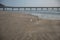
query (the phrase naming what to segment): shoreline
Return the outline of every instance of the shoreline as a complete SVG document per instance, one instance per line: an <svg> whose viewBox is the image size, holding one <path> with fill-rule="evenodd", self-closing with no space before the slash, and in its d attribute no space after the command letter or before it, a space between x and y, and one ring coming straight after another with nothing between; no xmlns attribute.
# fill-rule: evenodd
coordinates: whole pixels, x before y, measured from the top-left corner
<svg viewBox="0 0 60 40"><path fill-rule="evenodd" d="M14 12L16 11L2 11L4 12L8 12L13 13L17 14L15 13L22 14L28 14L33 16L37 16L40 20L40 18L44 20L44 19L47 20L45 19L50 20L60 20L60 15L52 14L47 14L37 13L33 13L32 11L32 13L24 11L20 11L22 12L18 11ZM2 12L1 10L0 12Z"/></svg>

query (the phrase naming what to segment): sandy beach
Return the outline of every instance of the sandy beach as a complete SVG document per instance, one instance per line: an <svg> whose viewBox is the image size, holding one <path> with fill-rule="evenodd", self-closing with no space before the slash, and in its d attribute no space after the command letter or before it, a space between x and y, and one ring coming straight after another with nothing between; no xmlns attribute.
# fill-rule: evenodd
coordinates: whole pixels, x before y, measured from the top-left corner
<svg viewBox="0 0 60 40"><path fill-rule="evenodd" d="M15 12L11 12L7 11L9 12L5 11L0 11L0 40L60 40L60 20L47 20L46 18L44 21L41 17L41 19L36 16L35 16L28 14L21 13Z"/></svg>

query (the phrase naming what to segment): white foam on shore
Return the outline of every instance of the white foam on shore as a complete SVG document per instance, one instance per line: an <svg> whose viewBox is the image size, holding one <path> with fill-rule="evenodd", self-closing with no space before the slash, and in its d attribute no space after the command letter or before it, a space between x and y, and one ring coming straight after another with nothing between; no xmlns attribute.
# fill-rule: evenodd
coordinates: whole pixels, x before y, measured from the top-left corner
<svg viewBox="0 0 60 40"><path fill-rule="evenodd" d="M60 15L52 14L42 14L32 13L32 15L37 16L38 16L38 18L46 19L51 20L60 20Z"/></svg>

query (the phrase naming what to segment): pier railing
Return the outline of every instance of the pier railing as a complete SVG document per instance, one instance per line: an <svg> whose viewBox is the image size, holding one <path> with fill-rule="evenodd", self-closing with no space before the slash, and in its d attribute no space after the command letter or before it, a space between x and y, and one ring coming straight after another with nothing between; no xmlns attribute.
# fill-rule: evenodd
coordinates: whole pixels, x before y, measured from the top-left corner
<svg viewBox="0 0 60 40"><path fill-rule="evenodd" d="M44 11L45 9L45 11L52 10L60 11L60 7L0 7L0 10L4 11L8 11L8 9L11 9L11 11L14 11L14 9L18 9L16 10L18 11L22 10L20 9L27 10L29 9L30 11L33 10L37 11L38 10Z"/></svg>

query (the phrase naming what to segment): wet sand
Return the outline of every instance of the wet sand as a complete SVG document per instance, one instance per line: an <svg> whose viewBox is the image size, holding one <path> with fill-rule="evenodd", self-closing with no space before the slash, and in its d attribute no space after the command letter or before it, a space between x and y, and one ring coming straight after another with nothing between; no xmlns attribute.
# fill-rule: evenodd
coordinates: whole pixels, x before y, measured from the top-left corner
<svg viewBox="0 0 60 40"><path fill-rule="evenodd" d="M46 20L41 19L36 16L33 16L29 14L20 13L16 12L10 12L4 11L0 11L0 40L60 40L60 20L50 20L44 19Z"/></svg>

